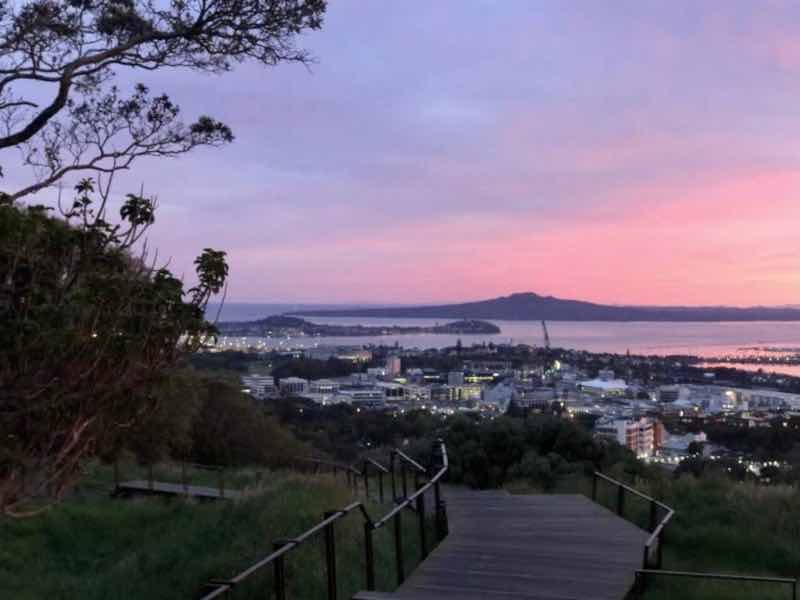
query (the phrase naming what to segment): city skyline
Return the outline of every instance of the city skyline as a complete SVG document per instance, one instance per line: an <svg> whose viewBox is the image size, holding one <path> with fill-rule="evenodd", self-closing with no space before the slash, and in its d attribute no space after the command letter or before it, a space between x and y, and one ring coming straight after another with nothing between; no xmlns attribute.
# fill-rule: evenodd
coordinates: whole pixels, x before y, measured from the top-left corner
<svg viewBox="0 0 800 600"><path fill-rule="evenodd" d="M800 303L797 225L800 220L800 109L794 101L800 91L800 7L781 2L755 3L606 3L447 2L388 5L338 1L330 5L323 30L302 36L301 42L318 60L311 68L286 64L268 71L245 63L223 79L181 72L122 74L120 86L141 80L177 99L188 119L207 112L232 126L237 141L221 149L202 149L174 161L143 160L116 188L119 195L143 185L159 198L159 214L149 241L178 273L191 273L191 260L205 246L227 250L231 267L229 301L431 303L476 300L525 291L604 303L669 305L780 305Z"/></svg>

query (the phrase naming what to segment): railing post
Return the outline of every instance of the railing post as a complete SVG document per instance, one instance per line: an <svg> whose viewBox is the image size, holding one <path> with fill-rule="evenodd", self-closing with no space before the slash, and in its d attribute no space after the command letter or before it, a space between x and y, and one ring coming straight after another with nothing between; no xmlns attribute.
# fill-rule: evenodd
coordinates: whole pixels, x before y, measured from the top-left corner
<svg viewBox="0 0 800 600"><path fill-rule="evenodd" d="M393 450L389 456L389 467L391 482L392 500L396 502L397 500L397 490L395 474L395 454Z"/></svg>
<svg viewBox="0 0 800 600"><path fill-rule="evenodd" d="M375 567L374 562L373 539L372 534L373 532L372 523L368 522L364 522L365 548L366 572L366 586L368 591L375 591Z"/></svg>
<svg viewBox="0 0 800 600"><path fill-rule="evenodd" d="M285 555L283 554L277 557L273 562L274 574L274 591L276 600L286 600L285 559L284 561ZM277 540L273 542L273 550L279 550L286 542L282 540Z"/></svg>
<svg viewBox="0 0 800 600"><path fill-rule="evenodd" d="M593 473L592 482L592 500L597 503L597 500L598 476L596 472Z"/></svg>
<svg viewBox="0 0 800 600"><path fill-rule="evenodd" d="M379 496L379 500L382 504L384 501L384 491L383 476L383 472L380 470L378 470L378 478Z"/></svg>
<svg viewBox="0 0 800 600"><path fill-rule="evenodd" d="M363 475L365 491L365 497L368 498L369 496L369 491L368 468L368 462L365 460L363 464Z"/></svg>
<svg viewBox="0 0 800 600"><path fill-rule="evenodd" d="M618 484L617 489L618 493L617 504L617 514L620 516L624 516L624 509L625 489L623 486Z"/></svg>
<svg viewBox="0 0 800 600"><path fill-rule="evenodd" d="M419 525L420 546L421 554L421 560L423 560L427 557L428 553L426 534L426 517L425 510L424 493L422 493L417 496L416 502L416 506Z"/></svg>
<svg viewBox="0 0 800 600"><path fill-rule="evenodd" d="M665 535L664 528L662 528L658 536L658 543L656 557L656 569L662 569L663 549L664 539Z"/></svg>
<svg viewBox="0 0 800 600"><path fill-rule="evenodd" d="M435 518L437 541L441 541L446 535L443 522L442 513L443 509L441 497L440 483L438 479L434 485Z"/></svg>
<svg viewBox="0 0 800 600"><path fill-rule="evenodd" d="M401 464L402 487L403 495L403 499L409 498L408 497L407 479L406 466L404 460Z"/></svg>
<svg viewBox="0 0 800 600"><path fill-rule="evenodd" d="M651 533L656 530L657 524L657 505L654 499L650 503L650 519L649 526L650 526L649 530Z"/></svg>
<svg viewBox="0 0 800 600"><path fill-rule="evenodd" d="M325 526L324 535L326 562L327 588L327 596L328 600L336 600L337 598L336 558L335 539L334 523L332 522ZM334 511L329 511L324 513L324 517L326 520L337 513Z"/></svg>
<svg viewBox="0 0 800 600"><path fill-rule="evenodd" d="M402 524L401 520L402 516L402 511L398 511L393 518L394 530L395 553L397 581L398 586L404 582L405 578L403 554L402 529Z"/></svg>

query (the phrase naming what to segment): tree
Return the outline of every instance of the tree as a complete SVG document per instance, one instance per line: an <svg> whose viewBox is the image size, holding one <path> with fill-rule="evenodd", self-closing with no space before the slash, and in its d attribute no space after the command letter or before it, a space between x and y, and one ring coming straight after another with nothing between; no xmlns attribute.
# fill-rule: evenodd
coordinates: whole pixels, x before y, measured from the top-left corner
<svg viewBox="0 0 800 600"><path fill-rule="evenodd" d="M154 95L141 83L126 95L112 81L120 69L142 72L180 68L220 74L248 58L270 66L286 61L309 62L309 56L293 44L299 32L321 27L325 0L175 0L167 3L144 0L0 0L0 150L5 150L0 167L9 163L11 150L33 171L33 181L0 193L0 417L0 513L28 516L30 499L58 499L77 478L86 459L120 449L129 433L146 431L148 418L167 417L170 411L158 410L166 380L187 353L195 351L216 331L203 317L208 298L222 290L228 273L224 252L207 248L195 261L197 284L188 289L138 243L155 220L156 201L142 192L125 196L115 225L107 211L114 175L143 157L175 157L203 145L218 146L234 139L229 127L205 115L186 125L177 106L165 94ZM59 194L60 219L43 206L22 206L19 200L40 193L70 175L81 176L72 205L62 208Z"/></svg>
<svg viewBox="0 0 800 600"><path fill-rule="evenodd" d="M88 179L77 186L77 196L65 220L52 217L44 207L23 208L0 203L0 353L0 510L11 515L29 514L20 508L31 498L46 496L58 499L79 474L85 459L120 446L120 438L157 410L161 398L157 392L183 354L198 349L215 330L203 317L207 301L223 287L228 271L224 252L206 249L196 262L198 284L188 289L167 270L147 263L144 257L131 255L130 248L153 221L153 201L130 195L119 212L123 225L112 225L92 213L94 187Z"/></svg>
<svg viewBox="0 0 800 600"><path fill-rule="evenodd" d="M306 29L320 28L326 0L176 0L168 3L143 0L30 0L20 3L0 0L0 149L21 149L24 163L35 168L35 182L6 193L15 200L47 187L71 172L88 170L108 175L127 168L141 156L173 157L199 145L218 145L232 140L228 127L204 115L187 127L178 120L178 108L164 95L151 98L146 86L138 85L130 96L122 97L117 87L108 84L120 68L142 72L178 68L217 73L229 70L233 64L250 58L269 66L285 61L308 62L308 54L294 46L296 35Z"/></svg>

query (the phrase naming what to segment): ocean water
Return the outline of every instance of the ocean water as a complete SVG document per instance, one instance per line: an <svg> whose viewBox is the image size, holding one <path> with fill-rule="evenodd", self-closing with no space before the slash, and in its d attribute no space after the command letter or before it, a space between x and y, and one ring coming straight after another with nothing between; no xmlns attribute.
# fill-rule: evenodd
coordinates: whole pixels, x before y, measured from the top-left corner
<svg viewBox="0 0 800 600"><path fill-rule="evenodd" d="M734 356L754 353L753 348L796 348L800 353L800 322L763 322L677 323L643 322L618 323L606 322L572 322L552 321L547 323L552 345L556 347L602 352L654 355L688 354L706 357ZM511 342L542 346L544 342L540 321L493 321L502 332L494 335L449 335L427 334L336 338L302 337L290 340L280 339L263 339L268 347L307 347L338 344L345 345L396 344L409 348L436 348L454 345L459 337L465 345L485 342L504 343ZM324 307L320 305L243 304L228 303L223 308L220 320L238 321L250 320L291 311ZM395 319L348 317L307 317L312 322L335 324L360 324L376 326L405 325L429 326L449 321L445 319ZM795 371L794 367L784 367L778 370L785 372ZM208 316L216 314L212 306Z"/></svg>

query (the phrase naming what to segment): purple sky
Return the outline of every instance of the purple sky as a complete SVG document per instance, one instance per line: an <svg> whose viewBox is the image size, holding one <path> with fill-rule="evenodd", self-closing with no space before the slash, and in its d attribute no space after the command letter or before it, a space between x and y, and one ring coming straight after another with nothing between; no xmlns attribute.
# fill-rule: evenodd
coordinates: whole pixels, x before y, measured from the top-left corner
<svg viewBox="0 0 800 600"><path fill-rule="evenodd" d="M800 4L795 2L497 1L375 2L332 0L323 30L306 36L301 43L319 59L311 71L294 64L266 70L250 63L221 78L182 72L140 76L156 91L166 91L180 102L188 117L205 112L230 124L238 139L225 149L202 150L173 161L141 162L127 183L158 193L161 212L150 239L178 272L190 272L192 257L207 245L229 251L231 301L404 302L474 299L521 291L620 303L800 304L800 170Z"/></svg>

